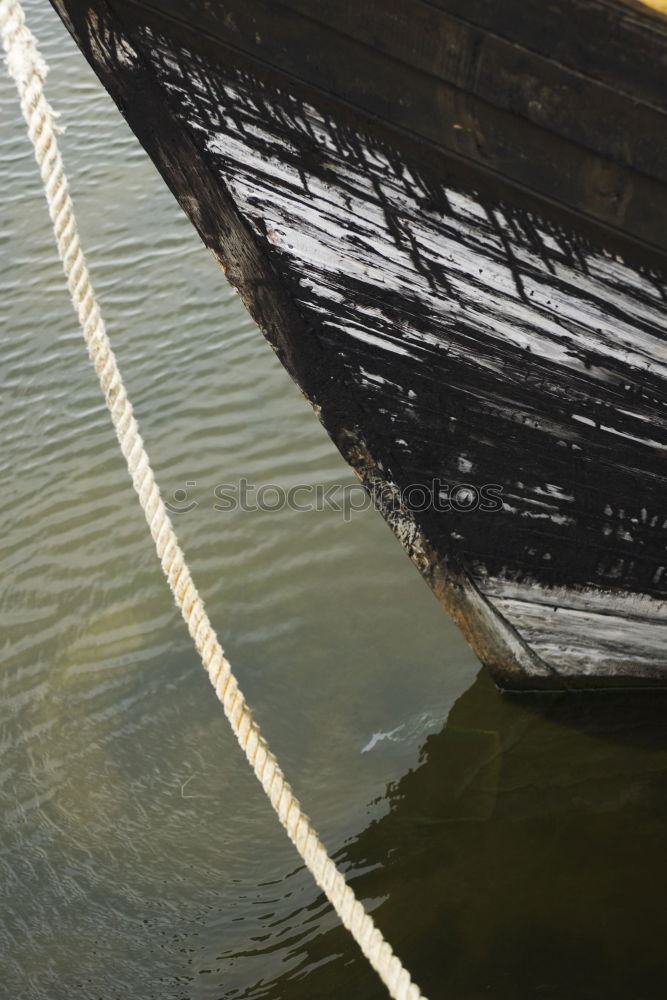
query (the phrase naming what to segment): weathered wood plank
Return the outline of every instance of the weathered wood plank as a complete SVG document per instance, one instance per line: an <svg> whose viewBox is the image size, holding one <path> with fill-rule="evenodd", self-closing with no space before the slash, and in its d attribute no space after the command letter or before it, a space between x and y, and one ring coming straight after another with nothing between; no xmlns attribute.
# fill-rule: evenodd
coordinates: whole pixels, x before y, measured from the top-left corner
<svg viewBox="0 0 667 1000"><path fill-rule="evenodd" d="M243 0L227 0L223 7L202 5L195 0L139 0L116 9L127 24L144 16L165 19L165 28L199 49L222 44L245 55L350 104L363 113L542 196L649 245L667 251L667 199L664 190L667 132L664 109L625 95L622 85L600 84L582 72L583 57L575 72L546 56L489 33L416 0L400 16L392 6L379 21L387 27L363 34L362 5L343 4L326 10L320 6L309 18L285 5L256 0L251 6ZM398 58L403 33L413 43L406 46L403 59ZM193 24L201 34L197 42L190 39ZM132 14L137 7L147 14Z"/></svg>
<svg viewBox="0 0 667 1000"><path fill-rule="evenodd" d="M629 3L625 0L550 0L549 4L536 0L503 0L502 4L489 0L427 0L430 4L575 69L606 83L634 98L664 109L667 104L667 94L664 81L667 68L667 21L663 15L643 5Z"/></svg>
<svg viewBox="0 0 667 1000"><path fill-rule="evenodd" d="M370 50L390 57L394 65L387 64L385 74L404 80L404 67L411 67L469 93L494 106L524 118L579 145L656 178L667 180L667 122L665 110L624 93L618 81L608 85L589 76L589 61L583 58L575 69L564 65L548 54L542 54L448 13L445 9L416 0L390 6L383 0L368 0L362 5L349 2L313 3L309 0L283 0L282 5L300 13L304 18L333 28L346 40L351 37L365 44ZM157 0L159 7L175 12L180 5L171 0ZM299 28L298 20L285 25L284 35ZM378 89L387 87L385 77L373 76ZM313 30L306 22L300 25L300 35ZM189 11L192 17L199 6L190 0ZM405 90L410 91L410 78L405 80ZM328 43L322 37L318 49ZM144 0L151 7L156 0Z"/></svg>

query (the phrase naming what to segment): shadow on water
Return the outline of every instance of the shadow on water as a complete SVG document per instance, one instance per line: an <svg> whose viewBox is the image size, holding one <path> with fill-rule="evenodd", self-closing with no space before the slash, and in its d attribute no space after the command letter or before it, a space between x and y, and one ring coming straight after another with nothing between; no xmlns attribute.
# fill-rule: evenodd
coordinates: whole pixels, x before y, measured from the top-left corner
<svg viewBox="0 0 667 1000"><path fill-rule="evenodd" d="M387 790L388 811L343 848L336 859L362 898L370 902L377 921L430 1000L441 997L469 1000L480 998L656 998L664 994L667 873L664 860L667 837L667 693L571 695L514 698L499 695L484 671L454 706L444 729L425 742L419 765ZM379 998L385 994L364 967L342 929L333 929L310 941L301 969L271 983L270 996Z"/></svg>

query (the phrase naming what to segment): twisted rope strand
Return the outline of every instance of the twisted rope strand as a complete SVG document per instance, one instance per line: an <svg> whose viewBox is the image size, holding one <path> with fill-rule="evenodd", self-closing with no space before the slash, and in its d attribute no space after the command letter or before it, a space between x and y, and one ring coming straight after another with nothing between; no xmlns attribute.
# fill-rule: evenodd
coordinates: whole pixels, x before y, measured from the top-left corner
<svg viewBox="0 0 667 1000"><path fill-rule="evenodd" d="M288 835L319 886L395 1000L424 1000L419 990L331 860L285 778L279 764L263 738L226 659L190 573L154 477L125 388L112 351L83 256L68 186L56 139L55 115L42 90L48 67L37 50L35 38L25 24L24 12L18 0L0 0L0 24L8 69L15 82L44 186L49 210L71 297L131 478L147 520L164 573L232 730Z"/></svg>

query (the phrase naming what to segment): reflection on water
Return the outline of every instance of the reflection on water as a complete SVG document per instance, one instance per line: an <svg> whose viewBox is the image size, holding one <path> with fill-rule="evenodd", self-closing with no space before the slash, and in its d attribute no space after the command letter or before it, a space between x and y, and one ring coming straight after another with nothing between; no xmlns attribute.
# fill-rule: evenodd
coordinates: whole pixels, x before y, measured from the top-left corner
<svg viewBox="0 0 667 1000"><path fill-rule="evenodd" d="M368 511L346 523L336 511L218 512L212 494L219 483L336 484L351 481L347 469L223 280L43 0L30 0L27 13L50 62L49 93L68 126L62 141L85 244L110 331L164 494L171 497L189 481L199 506L176 522L196 578L253 708L323 837L431 998L657 996L661 977L663 790L662 698L514 701L496 694L457 634L377 517ZM202 1000L344 996L360 1000L384 995L297 861L242 760L166 590L67 301L37 177L11 85L0 80L0 159L4 173L0 229L2 405L2 652L0 718L0 993L13 999Z"/></svg>
<svg viewBox="0 0 667 1000"><path fill-rule="evenodd" d="M388 788L389 813L373 822L337 855L360 894L379 900L375 915L429 997L483 998L550 997L561 998L662 997L666 970L664 901L667 890L664 849L667 832L667 695L608 694L515 699L499 696L484 672L453 706L444 730L426 739L419 766ZM308 978L285 977L276 994L289 997L380 996L370 978L362 985L343 932L334 929L308 945Z"/></svg>

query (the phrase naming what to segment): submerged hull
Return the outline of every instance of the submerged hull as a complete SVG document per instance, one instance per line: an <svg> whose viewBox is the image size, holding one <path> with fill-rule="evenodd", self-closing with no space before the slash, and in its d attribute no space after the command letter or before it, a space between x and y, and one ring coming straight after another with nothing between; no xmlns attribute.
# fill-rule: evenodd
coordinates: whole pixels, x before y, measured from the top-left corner
<svg viewBox="0 0 667 1000"><path fill-rule="evenodd" d="M78 0L56 0L61 15L209 248L213 250L282 361L308 397L340 451L364 481L397 537L500 685L509 688L660 684L667 680L667 511L665 502L667 369L665 255L659 222L667 207L660 169L638 141L623 158L591 124L583 144L567 122L556 130L527 119L525 109L502 108L507 133L527 144L503 160L501 136L492 175L488 139L501 114L475 91L457 106L440 88L415 92L439 111L449 147L426 136L418 114L403 123L395 118L401 97L387 98L385 115L338 23L338 62L350 56L350 93L338 94L325 48L306 51L300 72L263 4L211 12L200 5L82 3ZM663 123L646 79L625 79L614 92L603 65L595 82L610 92L611 111L624 114L624 92L636 88L630 104L657 127ZM529 163L541 130L562 164ZM390 43L364 41L369 62ZM342 5L322 5L330 20L342 16ZM613 182L611 197L601 181L602 163ZM452 147L476 140L478 156ZM264 31L271 28L271 49L262 59ZM562 177L569 170L593 170L592 177ZM545 62L536 42L526 52ZM469 57L463 32L459 62ZM294 32L293 9L282 28ZM480 101L471 125L471 100Z"/></svg>

